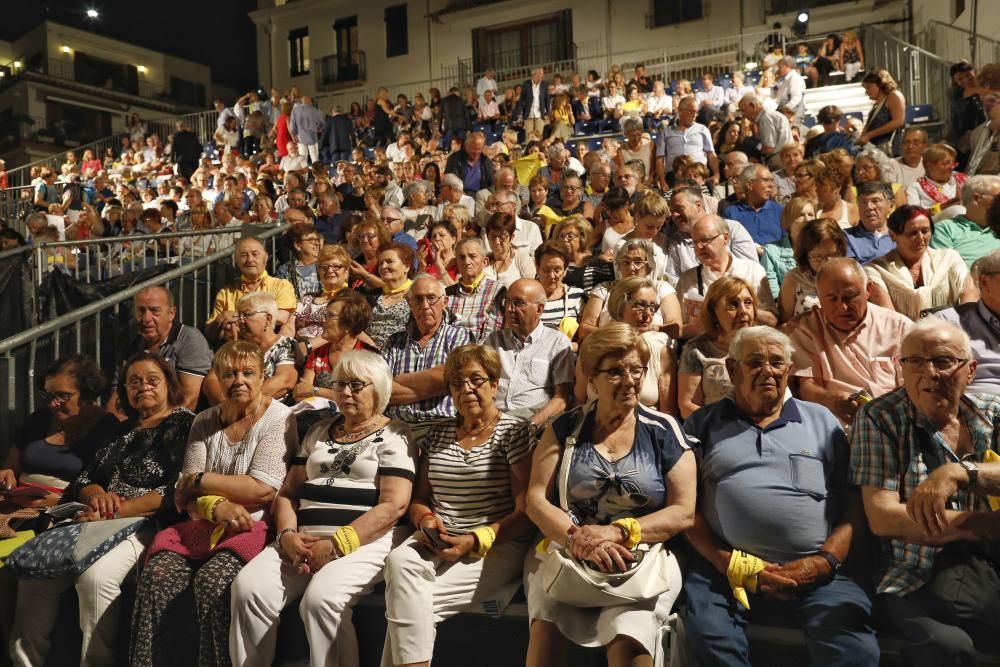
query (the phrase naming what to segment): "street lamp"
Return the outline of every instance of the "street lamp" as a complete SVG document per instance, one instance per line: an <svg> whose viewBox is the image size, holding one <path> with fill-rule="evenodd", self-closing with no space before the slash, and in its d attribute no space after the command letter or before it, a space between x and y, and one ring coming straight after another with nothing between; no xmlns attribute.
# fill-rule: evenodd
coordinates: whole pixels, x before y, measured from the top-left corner
<svg viewBox="0 0 1000 667"><path fill-rule="evenodd" d="M99 18L99 12L95 9L91 8L86 10L86 14L89 19L95 20Z"/></svg>

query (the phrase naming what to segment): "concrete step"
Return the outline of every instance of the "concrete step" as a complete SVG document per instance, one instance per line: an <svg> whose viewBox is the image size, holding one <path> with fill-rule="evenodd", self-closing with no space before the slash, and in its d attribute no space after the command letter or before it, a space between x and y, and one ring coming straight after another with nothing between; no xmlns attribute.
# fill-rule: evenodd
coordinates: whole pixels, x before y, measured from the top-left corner
<svg viewBox="0 0 1000 667"><path fill-rule="evenodd" d="M858 83L846 84L807 89L804 99L807 115L815 116L822 107L833 104L839 107L845 114L860 112L865 120L871 108L871 101L867 96L862 85Z"/></svg>

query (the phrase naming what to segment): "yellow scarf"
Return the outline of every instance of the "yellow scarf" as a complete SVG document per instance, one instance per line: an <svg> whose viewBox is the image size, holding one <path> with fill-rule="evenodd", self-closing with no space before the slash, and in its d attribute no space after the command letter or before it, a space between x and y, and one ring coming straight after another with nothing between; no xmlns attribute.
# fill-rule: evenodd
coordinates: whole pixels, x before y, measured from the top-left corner
<svg viewBox="0 0 1000 667"><path fill-rule="evenodd" d="M384 296L393 295L408 291L412 284L412 280L409 279L400 286L396 288L388 288L387 286L383 286L382 290Z"/></svg>
<svg viewBox="0 0 1000 667"><path fill-rule="evenodd" d="M470 284L467 284L459 280L461 286L466 290L470 292L474 292L485 278L485 272L481 272L477 278Z"/></svg>
<svg viewBox="0 0 1000 667"><path fill-rule="evenodd" d="M348 284L346 282L332 290L328 290L324 289L321 293L320 297L325 298L331 301L338 294L342 291L347 288Z"/></svg>

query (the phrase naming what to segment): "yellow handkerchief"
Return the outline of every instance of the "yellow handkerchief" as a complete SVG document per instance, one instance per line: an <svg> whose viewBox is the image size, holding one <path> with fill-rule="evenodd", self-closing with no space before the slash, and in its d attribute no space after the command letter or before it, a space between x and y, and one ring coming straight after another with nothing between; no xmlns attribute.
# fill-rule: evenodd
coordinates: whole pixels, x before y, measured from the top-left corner
<svg viewBox="0 0 1000 667"><path fill-rule="evenodd" d="M750 606L748 601L747 590L753 593L757 592L757 574L765 568L764 560L739 550L733 549L727 572L727 578L737 602L749 610Z"/></svg>
<svg viewBox="0 0 1000 667"><path fill-rule="evenodd" d="M985 452L982 459L982 463L996 463L1000 462L1000 454L990 449ZM992 511L1000 510L1000 497L994 496L987 496L990 506Z"/></svg>

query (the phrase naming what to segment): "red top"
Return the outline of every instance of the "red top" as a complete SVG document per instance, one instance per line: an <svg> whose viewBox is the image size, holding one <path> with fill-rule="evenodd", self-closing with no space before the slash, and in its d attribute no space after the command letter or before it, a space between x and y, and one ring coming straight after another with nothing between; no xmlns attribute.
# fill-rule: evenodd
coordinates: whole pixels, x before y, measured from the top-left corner
<svg viewBox="0 0 1000 667"><path fill-rule="evenodd" d="M287 154L287 145L291 138L288 128L288 116L285 114L280 114L276 120L275 125L276 132L275 141L276 152L279 158L284 158Z"/></svg>

